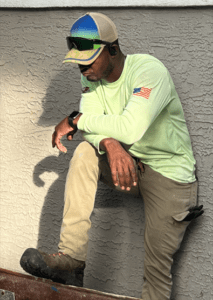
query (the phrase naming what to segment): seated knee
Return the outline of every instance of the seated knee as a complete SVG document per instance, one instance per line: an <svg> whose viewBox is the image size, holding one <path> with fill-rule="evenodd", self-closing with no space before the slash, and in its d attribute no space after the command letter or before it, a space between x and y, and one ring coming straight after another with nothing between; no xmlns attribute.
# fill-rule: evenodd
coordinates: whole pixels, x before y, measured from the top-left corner
<svg viewBox="0 0 213 300"><path fill-rule="evenodd" d="M77 147L74 152L73 157L71 161L78 161L79 163L88 164L93 164L98 162L97 151L91 144L85 141L83 142L81 142Z"/></svg>

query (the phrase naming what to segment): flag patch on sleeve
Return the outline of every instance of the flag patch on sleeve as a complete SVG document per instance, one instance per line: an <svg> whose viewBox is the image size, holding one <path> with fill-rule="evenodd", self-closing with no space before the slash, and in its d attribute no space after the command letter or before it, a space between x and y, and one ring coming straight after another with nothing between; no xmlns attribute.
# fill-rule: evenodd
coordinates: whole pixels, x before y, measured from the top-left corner
<svg viewBox="0 0 213 300"><path fill-rule="evenodd" d="M152 89L143 87L139 88L135 88L133 91L133 95L138 96L145 97L143 98L149 99L150 94Z"/></svg>

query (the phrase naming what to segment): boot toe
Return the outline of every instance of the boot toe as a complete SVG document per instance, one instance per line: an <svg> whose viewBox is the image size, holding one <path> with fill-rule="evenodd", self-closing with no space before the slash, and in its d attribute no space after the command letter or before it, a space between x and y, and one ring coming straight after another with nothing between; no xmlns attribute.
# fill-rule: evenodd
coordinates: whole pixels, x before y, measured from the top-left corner
<svg viewBox="0 0 213 300"><path fill-rule="evenodd" d="M46 265L44 261L42 256L37 249L32 248L28 248L23 254L20 260L20 264L23 269L27 272L33 275L37 275L36 274L35 272L42 267L45 267Z"/></svg>

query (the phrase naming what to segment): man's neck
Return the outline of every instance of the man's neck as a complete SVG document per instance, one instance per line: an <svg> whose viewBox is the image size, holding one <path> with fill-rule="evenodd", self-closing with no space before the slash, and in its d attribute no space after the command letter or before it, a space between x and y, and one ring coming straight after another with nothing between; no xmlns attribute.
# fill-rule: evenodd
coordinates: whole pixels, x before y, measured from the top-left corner
<svg viewBox="0 0 213 300"><path fill-rule="evenodd" d="M112 83L118 80L120 77L123 71L126 57L123 53L120 53L120 55L115 62L115 64L114 68L112 72L108 77L106 80L107 82Z"/></svg>

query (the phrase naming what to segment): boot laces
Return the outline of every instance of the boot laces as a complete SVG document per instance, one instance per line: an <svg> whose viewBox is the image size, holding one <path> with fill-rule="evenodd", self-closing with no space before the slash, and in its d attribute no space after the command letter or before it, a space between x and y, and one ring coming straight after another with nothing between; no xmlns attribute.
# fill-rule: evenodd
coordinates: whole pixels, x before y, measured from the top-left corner
<svg viewBox="0 0 213 300"><path fill-rule="evenodd" d="M66 254L62 252L56 252L58 253L49 254L49 256L53 256L54 257L59 256L60 257L62 255L66 256Z"/></svg>

